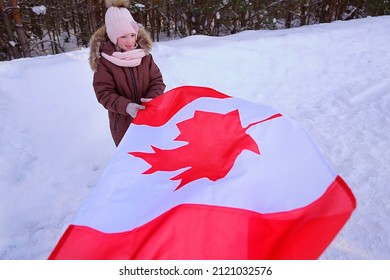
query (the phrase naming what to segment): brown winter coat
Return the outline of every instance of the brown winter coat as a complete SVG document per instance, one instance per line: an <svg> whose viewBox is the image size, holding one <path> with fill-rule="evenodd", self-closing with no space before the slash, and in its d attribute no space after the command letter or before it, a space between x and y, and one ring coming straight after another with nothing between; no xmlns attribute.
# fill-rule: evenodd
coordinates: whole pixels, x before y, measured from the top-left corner
<svg viewBox="0 0 390 280"><path fill-rule="evenodd" d="M152 45L152 40L148 32L140 27L137 37L138 48L142 48L148 54L142 60L140 65L135 67L120 67L115 65L101 56L101 51L111 56L115 49L114 44L108 39L105 26L103 26L95 32L90 41L90 55L89 60L91 68L94 72L93 85L98 102L102 104L108 111L109 120L111 133L116 145L120 142L133 119L126 111L127 106L130 102L141 103L140 98L153 98L164 93L165 87L161 73L158 67L155 63L150 52Z"/></svg>

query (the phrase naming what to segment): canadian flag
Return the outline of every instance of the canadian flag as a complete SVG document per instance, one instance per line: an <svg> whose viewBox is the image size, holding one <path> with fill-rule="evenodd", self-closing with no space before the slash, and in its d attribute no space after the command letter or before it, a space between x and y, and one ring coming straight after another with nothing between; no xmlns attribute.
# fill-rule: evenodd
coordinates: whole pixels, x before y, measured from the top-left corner
<svg viewBox="0 0 390 280"><path fill-rule="evenodd" d="M356 206L355 198L348 186L323 157L309 135L295 122L269 107L232 97L209 88L185 86L176 88L145 104L146 110L140 111L120 144L98 183L92 191L50 255L49 259L292 259L318 259L346 223Z"/></svg>

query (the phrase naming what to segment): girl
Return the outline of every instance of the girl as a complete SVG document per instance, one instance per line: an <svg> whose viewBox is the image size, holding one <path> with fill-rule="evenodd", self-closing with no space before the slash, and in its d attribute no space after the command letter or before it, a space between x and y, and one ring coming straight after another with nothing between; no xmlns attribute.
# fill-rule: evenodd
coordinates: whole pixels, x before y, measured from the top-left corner
<svg viewBox="0 0 390 280"><path fill-rule="evenodd" d="M102 104L108 111L109 121L111 133L116 146L119 144L133 119L136 117L138 110L146 109L141 103L146 102L164 93L165 86L161 72L150 53L152 46L152 39L147 31L139 27L137 23L133 18L128 10L129 4L129 0L106 0L106 4L107 10L105 16L105 25L98 29L91 38L90 43L90 57L89 59L91 68L94 72L93 81L93 85L98 102Z"/></svg>

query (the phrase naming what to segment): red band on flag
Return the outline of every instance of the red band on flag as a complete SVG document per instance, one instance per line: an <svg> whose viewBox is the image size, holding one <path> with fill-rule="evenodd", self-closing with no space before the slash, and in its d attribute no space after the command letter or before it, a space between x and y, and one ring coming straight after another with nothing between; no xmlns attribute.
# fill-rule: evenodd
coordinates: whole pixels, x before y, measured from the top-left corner
<svg viewBox="0 0 390 280"><path fill-rule="evenodd" d="M341 177L337 177L323 196L308 206L290 211L272 214L262 214L247 210L204 205L181 205L172 209L150 222L129 232L108 234L86 227L72 225L68 228L55 249L48 259L91 259L95 260L106 259L206 259L317 259L336 235L356 206L355 198Z"/></svg>

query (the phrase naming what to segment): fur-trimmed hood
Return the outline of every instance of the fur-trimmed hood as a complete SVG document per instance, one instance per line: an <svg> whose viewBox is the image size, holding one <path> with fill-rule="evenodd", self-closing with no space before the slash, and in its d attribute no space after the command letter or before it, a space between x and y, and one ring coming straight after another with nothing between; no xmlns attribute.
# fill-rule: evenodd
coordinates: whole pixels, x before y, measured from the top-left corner
<svg viewBox="0 0 390 280"><path fill-rule="evenodd" d="M112 49L111 53L106 53L111 55L115 48L112 42L108 38L105 25L103 25L92 35L89 43L90 49L89 61L91 69L96 72L102 50L106 50ZM141 48L145 51L148 56L152 48L153 44L150 34L144 28L140 27L137 36L137 42L140 48Z"/></svg>

